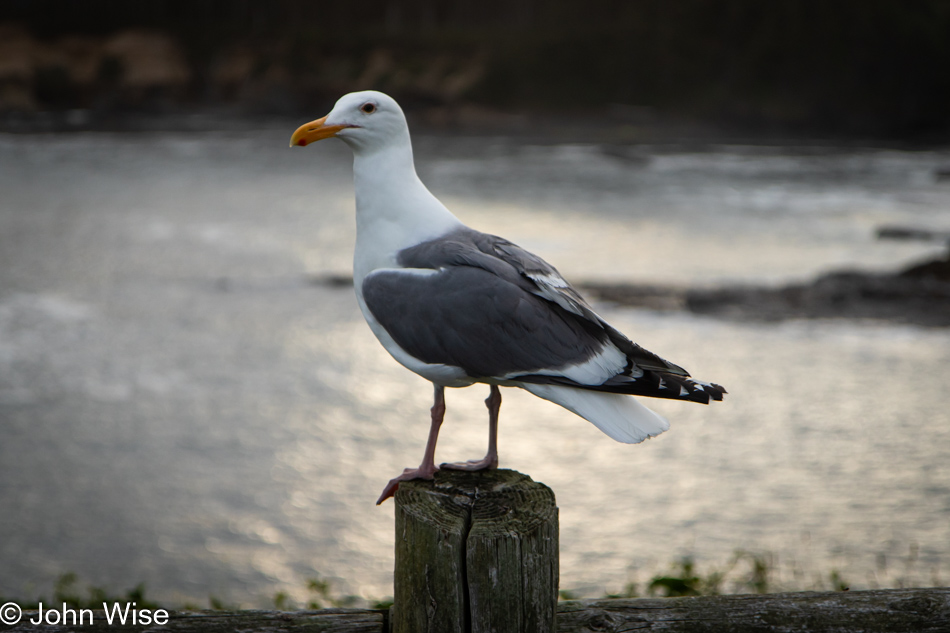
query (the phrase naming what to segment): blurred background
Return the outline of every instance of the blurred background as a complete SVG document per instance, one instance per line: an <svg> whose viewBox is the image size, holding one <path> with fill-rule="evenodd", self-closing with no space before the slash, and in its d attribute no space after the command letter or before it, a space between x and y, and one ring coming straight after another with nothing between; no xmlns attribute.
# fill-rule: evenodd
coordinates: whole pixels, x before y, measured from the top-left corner
<svg viewBox="0 0 950 633"><path fill-rule="evenodd" d="M0 9L4 29L0 35L0 109L6 113L73 112L64 122L103 121L118 112L163 113L213 108L244 114L307 114L327 108L340 94L370 86L387 91L411 108L427 110L432 123L469 122L485 109L506 113L559 113L606 108L618 117L639 120L674 115L699 122L762 132L816 132L838 136L857 135L934 141L934 133L946 138L950 119L950 79L944 71L950 64L950 7L941 0L915 0L903 3L846 1L831 3L685 0L681 2L594 0L582 6L570 1L504 1L368 0L356 4L275 0L262 10L259 3L167 0L145 3L93 0L87 2L6 0Z"/></svg>
<svg viewBox="0 0 950 633"><path fill-rule="evenodd" d="M674 576L694 591L756 591L946 585L950 570L950 259L950 2L623 2L372 0L361 2L12 1L0 4L0 596L27 601L90 586L117 594L143 582L149 597L169 606L371 604L392 594L392 505L372 505L388 478L420 460L432 390L389 358L362 321L349 282L354 232L350 153L337 141L289 150L288 137L299 124L324 115L343 93L373 87L397 97L410 118L419 175L469 226L504 236L544 257L587 293L603 315L637 342L731 392L718 407L649 403L673 422L671 431L638 447L616 444L583 420L524 393L504 391L501 462L553 487L561 509L561 588L576 596L670 594ZM438 459L455 462L485 453L485 388L451 391Z"/></svg>

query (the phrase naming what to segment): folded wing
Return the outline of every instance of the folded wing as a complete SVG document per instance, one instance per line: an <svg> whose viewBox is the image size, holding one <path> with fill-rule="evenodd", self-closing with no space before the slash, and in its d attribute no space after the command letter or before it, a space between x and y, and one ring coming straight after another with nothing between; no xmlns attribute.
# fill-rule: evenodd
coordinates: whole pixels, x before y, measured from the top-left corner
<svg viewBox="0 0 950 633"><path fill-rule="evenodd" d="M472 378L516 381L527 384L577 388L614 393L707 402L722 399L723 388L691 379L686 371L635 344L601 318L555 269L536 256L503 239L462 228L443 237L400 252L398 268L374 271L363 280L362 292L368 308L401 348L424 362L460 367Z"/></svg>

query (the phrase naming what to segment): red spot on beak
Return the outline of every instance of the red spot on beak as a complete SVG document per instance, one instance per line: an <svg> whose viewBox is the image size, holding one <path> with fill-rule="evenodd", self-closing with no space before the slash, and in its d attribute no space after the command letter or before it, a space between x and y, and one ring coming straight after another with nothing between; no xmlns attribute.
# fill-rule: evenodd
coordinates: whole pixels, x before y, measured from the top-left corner
<svg viewBox="0 0 950 633"><path fill-rule="evenodd" d="M297 144L299 145L297 146L305 146L307 145L307 141L304 139L300 139Z"/></svg>

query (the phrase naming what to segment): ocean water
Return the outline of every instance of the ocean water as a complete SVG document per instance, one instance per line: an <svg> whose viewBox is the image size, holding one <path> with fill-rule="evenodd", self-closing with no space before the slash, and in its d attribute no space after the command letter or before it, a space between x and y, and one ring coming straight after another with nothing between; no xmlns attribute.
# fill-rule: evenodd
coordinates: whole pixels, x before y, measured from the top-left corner
<svg viewBox="0 0 950 633"><path fill-rule="evenodd" d="M350 154L336 141L289 150L289 128L224 132L0 136L0 596L45 596L64 571L117 593L144 581L148 596L168 604L206 603L209 595L243 606L266 606L279 590L302 604L309 577L331 579L335 593L377 598L392 595L393 507L373 503L390 477L421 460L432 388L389 358L364 324L350 288L314 283L314 278L350 271L354 233ZM594 597L647 581L682 556L693 556L701 569L725 568L737 550L769 554L777 588L826 588L834 570L854 588L947 584L950 571L950 331L866 321L795 321L759 325L598 304L600 313L641 345L730 390L726 401L710 407L672 402L650 403L673 424L663 436L635 446L617 444L582 419L520 391L504 389L500 436L501 463L551 485L561 506L561 587ZM941 251L937 244L875 241L874 228L886 223L950 230L950 183L937 175L950 166L950 152L804 147L535 145L510 139L420 136L415 147L421 177L459 216L476 229L500 234L550 260L567 278L695 285L800 281L841 266L886 271ZM438 460L455 461L482 456L486 439L485 386L449 391Z"/></svg>

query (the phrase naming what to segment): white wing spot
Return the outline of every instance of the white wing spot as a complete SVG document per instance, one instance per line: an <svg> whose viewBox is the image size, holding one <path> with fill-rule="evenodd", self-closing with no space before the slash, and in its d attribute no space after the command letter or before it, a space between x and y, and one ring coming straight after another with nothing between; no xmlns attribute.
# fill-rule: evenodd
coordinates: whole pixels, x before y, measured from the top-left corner
<svg viewBox="0 0 950 633"><path fill-rule="evenodd" d="M533 275L529 273L529 278L537 282L556 288L566 288L570 286L562 277L550 275Z"/></svg>

